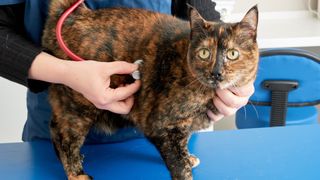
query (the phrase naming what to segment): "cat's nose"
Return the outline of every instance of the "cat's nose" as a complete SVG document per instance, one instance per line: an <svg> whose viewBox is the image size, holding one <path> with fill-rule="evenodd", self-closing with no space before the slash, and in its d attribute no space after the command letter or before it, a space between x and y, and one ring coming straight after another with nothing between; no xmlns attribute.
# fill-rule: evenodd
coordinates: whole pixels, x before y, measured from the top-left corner
<svg viewBox="0 0 320 180"><path fill-rule="evenodd" d="M221 73L219 72L216 72L212 73L213 78L218 81L223 81L223 77Z"/></svg>

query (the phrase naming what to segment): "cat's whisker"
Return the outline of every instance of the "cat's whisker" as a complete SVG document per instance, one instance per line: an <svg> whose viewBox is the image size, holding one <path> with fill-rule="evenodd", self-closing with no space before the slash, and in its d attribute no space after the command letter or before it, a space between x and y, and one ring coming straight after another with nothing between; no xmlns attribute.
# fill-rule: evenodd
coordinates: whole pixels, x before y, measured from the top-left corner
<svg viewBox="0 0 320 180"><path fill-rule="evenodd" d="M190 83L185 86L185 88L186 88L192 85L198 81L199 80L195 79L194 80L190 82Z"/></svg>
<svg viewBox="0 0 320 180"><path fill-rule="evenodd" d="M202 85L201 83L197 90L198 93L199 91L199 94L202 94Z"/></svg>
<svg viewBox="0 0 320 180"><path fill-rule="evenodd" d="M248 103L250 103L255 111L257 119L259 120L260 119L259 116L258 111L253 103L249 100Z"/></svg>
<svg viewBox="0 0 320 180"><path fill-rule="evenodd" d="M250 103L252 102L248 101L248 103L241 108L244 108L244 119L247 120L247 113L246 106ZM236 82L232 84L232 87L236 89L236 91L240 91L239 90L237 83ZM255 108L256 114L258 114L256 109Z"/></svg>
<svg viewBox="0 0 320 180"><path fill-rule="evenodd" d="M202 84L200 84L200 94L204 94L205 91L207 87Z"/></svg>
<svg viewBox="0 0 320 180"><path fill-rule="evenodd" d="M196 90L195 91L195 92L199 92L199 91L201 87L201 86L202 85L198 86Z"/></svg>
<svg viewBox="0 0 320 180"><path fill-rule="evenodd" d="M185 77L180 78L180 80L187 80L185 79L193 80L197 80L197 78L185 76Z"/></svg>
<svg viewBox="0 0 320 180"><path fill-rule="evenodd" d="M244 110L244 119L247 120L247 117L246 106L243 106Z"/></svg>
<svg viewBox="0 0 320 180"><path fill-rule="evenodd" d="M257 119L259 120L260 119L258 111L253 103L249 100L247 104L247 105L250 104L253 108L256 114ZM247 115L246 108L244 105L245 121L247 119ZM239 91L239 89L237 85L236 86L236 82L235 85L232 87L236 89L236 91Z"/></svg>
<svg viewBox="0 0 320 180"><path fill-rule="evenodd" d="M202 83L199 83L199 87L197 88L196 92L201 92L202 87L203 87ZM196 77L196 82L201 82L201 79L197 78Z"/></svg>
<svg viewBox="0 0 320 180"><path fill-rule="evenodd" d="M201 93L202 89L202 85L203 86L200 82L200 85L197 87L196 92Z"/></svg>

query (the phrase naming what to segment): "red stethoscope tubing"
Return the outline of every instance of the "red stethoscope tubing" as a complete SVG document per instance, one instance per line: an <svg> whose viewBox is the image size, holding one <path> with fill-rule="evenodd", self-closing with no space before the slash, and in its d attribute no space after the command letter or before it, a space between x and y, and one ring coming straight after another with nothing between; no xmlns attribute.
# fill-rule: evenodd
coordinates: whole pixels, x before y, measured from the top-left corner
<svg viewBox="0 0 320 180"><path fill-rule="evenodd" d="M62 28L63 24L66 19L78 6L84 2L84 0L78 0L78 1L65 11L59 19L56 28L56 35L58 43L60 47L72 60L77 61L83 61L84 59L73 53L67 46L64 42L62 35Z"/></svg>

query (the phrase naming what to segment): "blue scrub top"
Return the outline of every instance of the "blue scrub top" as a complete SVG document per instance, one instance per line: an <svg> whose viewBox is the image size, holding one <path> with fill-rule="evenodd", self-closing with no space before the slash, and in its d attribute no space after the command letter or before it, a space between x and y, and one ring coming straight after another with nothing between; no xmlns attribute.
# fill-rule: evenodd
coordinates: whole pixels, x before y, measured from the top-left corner
<svg viewBox="0 0 320 180"><path fill-rule="evenodd" d="M39 139L50 139L49 126L51 115L51 109L47 99L48 99L48 92L46 91L39 93L33 93L29 91L27 93L27 103L28 115L26 123L24 127L23 135L22 137L23 141L31 141ZM26 3L25 16L25 25L28 36L37 44L40 45L41 41L42 32L48 8L48 0L2 0L0 4L11 4L24 2ZM85 0L86 4L89 8L94 9L109 7L119 7L142 8L162 13L171 14L171 0ZM86 139L86 143L104 143L121 141L133 138L142 137L142 133L134 128L125 128L119 130L112 135L98 134L93 131L90 131Z"/></svg>
<svg viewBox="0 0 320 180"><path fill-rule="evenodd" d="M0 3L0 5L8 5L21 3L25 1L26 0L1 0Z"/></svg>

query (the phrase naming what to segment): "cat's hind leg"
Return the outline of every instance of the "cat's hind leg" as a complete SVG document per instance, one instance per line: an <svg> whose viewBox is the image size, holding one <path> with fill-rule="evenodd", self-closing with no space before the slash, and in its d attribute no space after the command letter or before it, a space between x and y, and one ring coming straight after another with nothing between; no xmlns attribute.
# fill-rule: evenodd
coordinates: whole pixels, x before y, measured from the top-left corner
<svg viewBox="0 0 320 180"><path fill-rule="evenodd" d="M56 152L60 160L63 165L64 169L69 180L88 180L93 179L84 173L82 163L83 157L80 153L80 149L90 128L92 124L91 120L85 118L81 118L68 114L70 115L65 115L59 118L57 116L53 116L50 126L51 137Z"/></svg>

